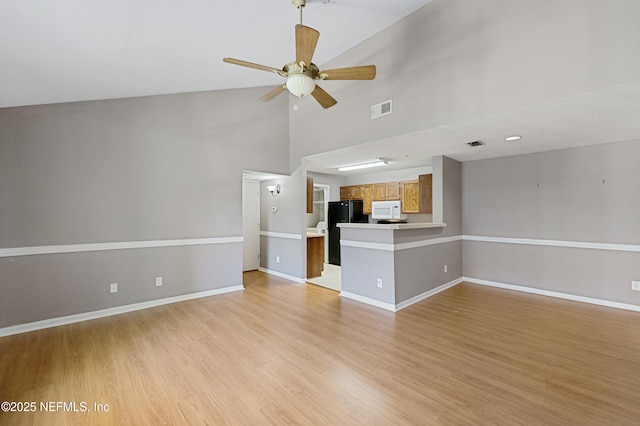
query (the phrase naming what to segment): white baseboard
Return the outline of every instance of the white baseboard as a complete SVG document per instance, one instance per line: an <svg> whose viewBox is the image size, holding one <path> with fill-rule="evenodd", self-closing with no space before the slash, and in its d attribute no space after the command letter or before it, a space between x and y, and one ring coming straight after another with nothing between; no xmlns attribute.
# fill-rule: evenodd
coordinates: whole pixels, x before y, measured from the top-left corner
<svg viewBox="0 0 640 426"><path fill-rule="evenodd" d="M354 300L394 312L397 312L405 308L450 288L462 282L464 278L459 278L422 293L395 305L390 303L384 302L371 298L344 291L340 292L340 296L343 297Z"/></svg>
<svg viewBox="0 0 640 426"><path fill-rule="evenodd" d="M227 287L194 293L154 300L121 306L90 312L66 316L1 328L0 329L0 337L12 335L54 327L74 323L96 319L120 314L159 306L183 301L205 297L222 294L230 292L244 290L243 284Z"/></svg>
<svg viewBox="0 0 640 426"><path fill-rule="evenodd" d="M528 287L509 284L485 280L467 277L463 277L463 281L476 284L500 288L517 291L552 297L574 301L621 309L640 312L640 306L617 302L564 293Z"/></svg>
<svg viewBox="0 0 640 426"><path fill-rule="evenodd" d="M258 270L262 272L282 278L291 281L301 284L302 284L306 282L306 278L301 278L286 274L276 271L270 270L259 266Z"/></svg>
<svg viewBox="0 0 640 426"><path fill-rule="evenodd" d="M411 298L399 303L395 305L395 310L398 311L421 301L432 296L450 288L462 282L464 278L460 278L456 279L432 289Z"/></svg>
<svg viewBox="0 0 640 426"><path fill-rule="evenodd" d="M383 302L375 299L363 296L348 292L342 291L340 293L340 297L344 297L353 300L370 305L384 309L390 311L395 312L395 305L390 303Z"/></svg>

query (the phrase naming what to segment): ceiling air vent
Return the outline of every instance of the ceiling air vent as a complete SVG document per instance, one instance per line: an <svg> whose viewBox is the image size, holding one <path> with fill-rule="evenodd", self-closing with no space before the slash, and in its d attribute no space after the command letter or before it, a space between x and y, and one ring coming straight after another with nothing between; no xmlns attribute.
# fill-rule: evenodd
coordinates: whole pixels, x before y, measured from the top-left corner
<svg viewBox="0 0 640 426"><path fill-rule="evenodd" d="M388 100L381 103L371 106L371 119L376 119L381 117L392 113L392 100Z"/></svg>
<svg viewBox="0 0 640 426"><path fill-rule="evenodd" d="M485 143L483 141L479 140L475 141L469 142L466 144L472 147L475 147L483 145L485 145Z"/></svg>

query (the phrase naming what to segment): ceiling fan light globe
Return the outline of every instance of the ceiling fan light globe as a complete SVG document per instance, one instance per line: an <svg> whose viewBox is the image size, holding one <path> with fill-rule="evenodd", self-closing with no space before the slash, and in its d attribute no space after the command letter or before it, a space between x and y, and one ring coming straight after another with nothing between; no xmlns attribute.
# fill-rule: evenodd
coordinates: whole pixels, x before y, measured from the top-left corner
<svg viewBox="0 0 640 426"><path fill-rule="evenodd" d="M306 74L302 73L297 73L289 76L286 83L286 86L290 93L297 97L306 96L312 93L315 88L315 82L312 77Z"/></svg>

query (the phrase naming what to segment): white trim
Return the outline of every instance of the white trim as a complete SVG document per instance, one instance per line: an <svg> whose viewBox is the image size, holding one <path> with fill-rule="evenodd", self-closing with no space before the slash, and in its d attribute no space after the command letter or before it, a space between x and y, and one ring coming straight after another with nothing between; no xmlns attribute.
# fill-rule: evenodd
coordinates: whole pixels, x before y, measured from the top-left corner
<svg viewBox="0 0 640 426"><path fill-rule="evenodd" d="M458 235L454 236L437 238L426 240L422 240L413 242L401 243L395 244L395 251L403 250L422 247L433 245L450 243L451 242L462 241L462 235Z"/></svg>
<svg viewBox="0 0 640 426"><path fill-rule="evenodd" d="M395 305L395 310L398 311L421 301L432 296L450 288L462 282L464 278L460 278L456 279L432 289L411 298L399 303Z"/></svg>
<svg viewBox="0 0 640 426"><path fill-rule="evenodd" d="M22 333L64 325L106 317L168 304L199 298L222 294L237 291L244 290L244 285L238 285L194 293L137 303L109 308L96 311L55 318L23 324L0 328L0 337Z"/></svg>
<svg viewBox="0 0 640 426"><path fill-rule="evenodd" d="M281 278L301 284L306 283L306 278L301 278L286 274L276 271L270 270L259 266L258 270L265 273L272 275L277 276Z"/></svg>
<svg viewBox="0 0 640 426"><path fill-rule="evenodd" d="M261 231L259 232L260 236L262 236L273 237L287 239L301 240L302 238L302 234L284 233L265 231Z"/></svg>
<svg viewBox="0 0 640 426"><path fill-rule="evenodd" d="M344 291L340 291L340 297L343 297L373 306L384 309L390 311L394 313L396 308L394 304L384 302L371 298Z"/></svg>
<svg viewBox="0 0 640 426"><path fill-rule="evenodd" d="M455 236L436 238L396 244L392 243L382 243L366 242L350 240L340 240L340 245L343 246L385 251L398 251L428 246L433 245L444 244L457 241L461 241L463 239L462 235L457 235Z"/></svg>
<svg viewBox="0 0 640 426"><path fill-rule="evenodd" d="M6 257L66 253L129 249L149 248L200 245L235 243L242 243L244 239L241 237L225 237L186 239L168 240L146 241L96 243L46 246L8 248L0 249L0 258Z"/></svg>
<svg viewBox="0 0 640 426"><path fill-rule="evenodd" d="M390 243L381 243L365 242L349 240L340 240L340 246L349 247L362 248L375 250L386 251L394 251L394 244Z"/></svg>
<svg viewBox="0 0 640 426"><path fill-rule="evenodd" d="M532 239L518 238L494 237L481 236L463 235L463 240L468 241L472 241L498 243L545 246L549 246L571 248L594 249L601 250L633 252L640 252L640 245L624 244L598 243L555 240Z"/></svg>
<svg viewBox="0 0 640 426"><path fill-rule="evenodd" d="M511 290L529 293L546 296L586 303L609 307L633 311L640 312L640 305L635 305L617 302L570 294L534 288L503 283L467 277L463 277L463 281L476 284L494 287Z"/></svg>

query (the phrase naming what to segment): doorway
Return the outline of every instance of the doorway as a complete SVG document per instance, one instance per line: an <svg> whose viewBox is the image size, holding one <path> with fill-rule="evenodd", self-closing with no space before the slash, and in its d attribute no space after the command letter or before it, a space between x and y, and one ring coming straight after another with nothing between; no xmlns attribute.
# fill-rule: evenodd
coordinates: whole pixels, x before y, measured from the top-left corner
<svg viewBox="0 0 640 426"><path fill-rule="evenodd" d="M340 274L340 266L328 264L328 250L329 244L327 231L328 215L328 204L330 200L330 185L322 184L314 184L313 189L313 212L307 216L307 232L317 233L321 233L325 234L324 241L324 266L321 276L308 279L309 283L328 288L333 290L340 291L341 287Z"/></svg>

